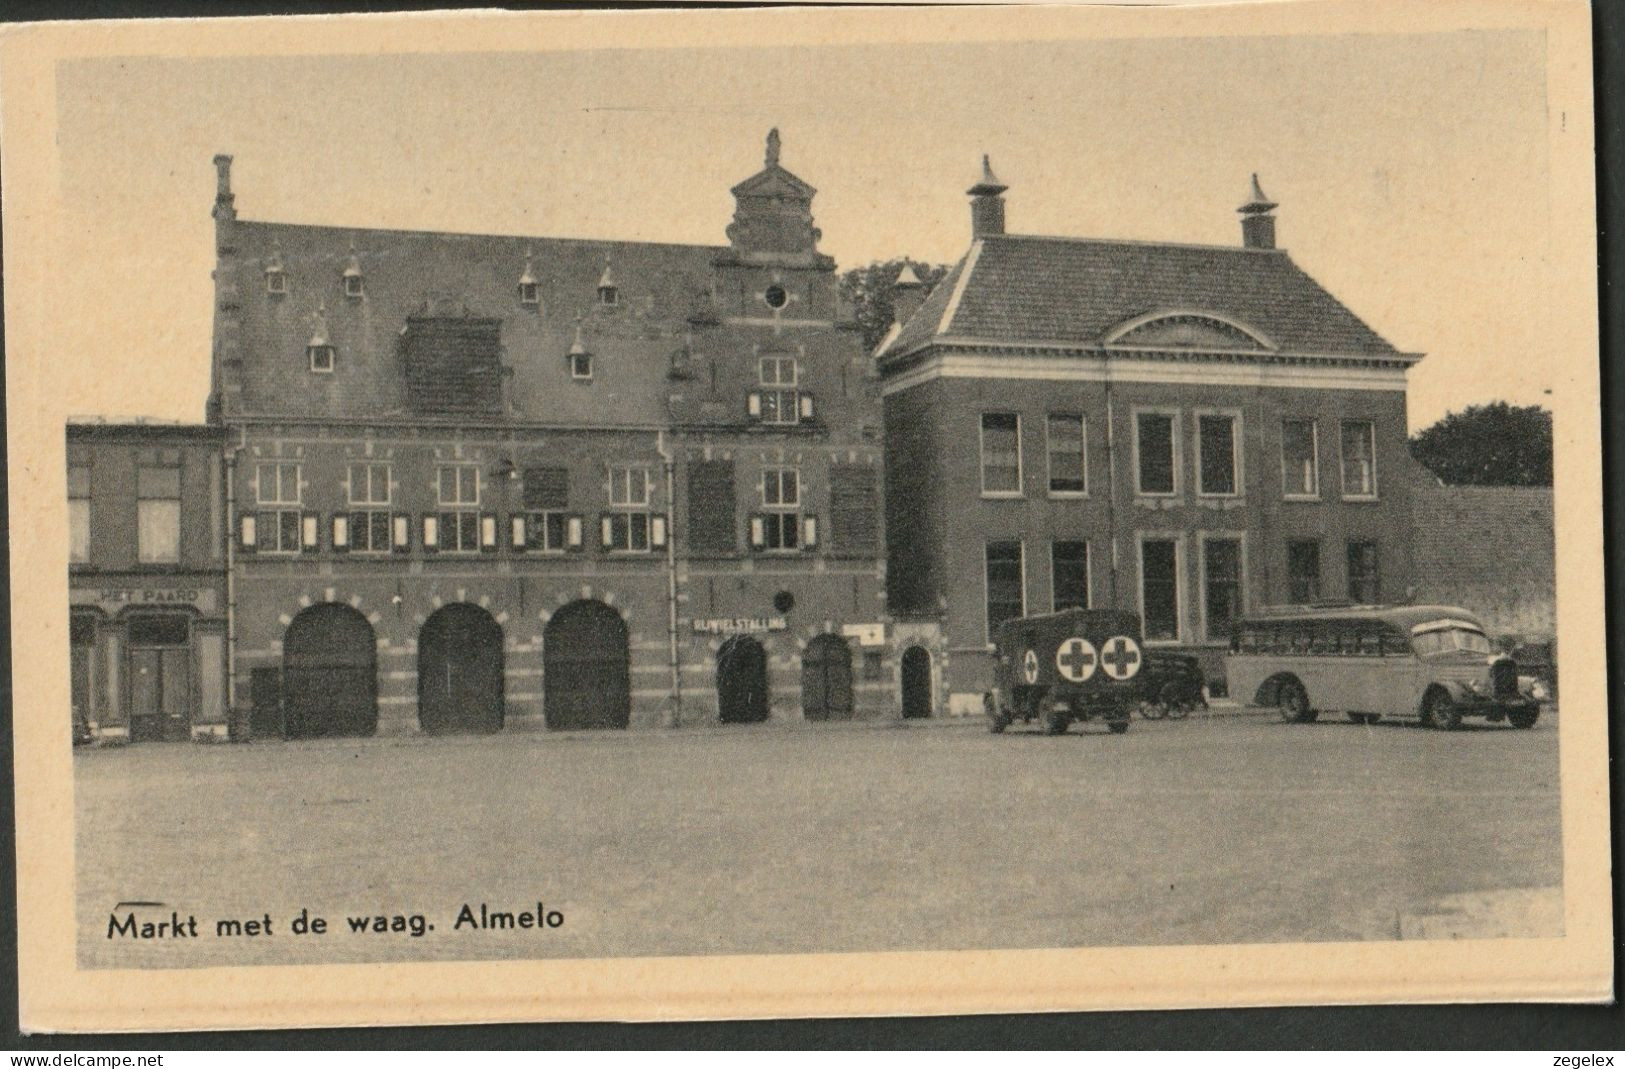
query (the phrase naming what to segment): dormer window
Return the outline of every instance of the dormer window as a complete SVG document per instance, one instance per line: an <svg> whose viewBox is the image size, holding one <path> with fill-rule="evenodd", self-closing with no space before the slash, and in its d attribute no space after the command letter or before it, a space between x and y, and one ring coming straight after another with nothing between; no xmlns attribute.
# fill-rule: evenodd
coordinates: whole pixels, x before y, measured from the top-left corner
<svg viewBox="0 0 1625 1069"><path fill-rule="evenodd" d="M364 287L363 276L354 242L350 246L349 260L343 274L343 284L345 296L352 299L358 299L364 296Z"/></svg>
<svg viewBox="0 0 1625 1069"><path fill-rule="evenodd" d="M279 243L274 243L265 268L265 273L267 293L273 295L285 295L288 291L288 283L281 259Z"/></svg>
<svg viewBox="0 0 1625 1069"><path fill-rule="evenodd" d="M336 359L336 351L328 335L325 317L325 305L312 317L313 332L307 344L307 355L309 370L314 373L330 373L334 370Z"/></svg>
<svg viewBox="0 0 1625 1069"><path fill-rule="evenodd" d="M593 376L593 357L584 344L582 329L578 322L574 339L567 356L571 377L576 380L591 380Z"/></svg>
<svg viewBox="0 0 1625 1069"><path fill-rule="evenodd" d="M539 288L538 283L533 273L533 253L527 248L524 269L518 283L518 294L521 305L534 307L539 305Z"/></svg>
<svg viewBox="0 0 1625 1069"><path fill-rule="evenodd" d="M618 289L613 277L611 268L606 258L606 266L598 284L597 292L599 305L608 307L618 305Z"/></svg>

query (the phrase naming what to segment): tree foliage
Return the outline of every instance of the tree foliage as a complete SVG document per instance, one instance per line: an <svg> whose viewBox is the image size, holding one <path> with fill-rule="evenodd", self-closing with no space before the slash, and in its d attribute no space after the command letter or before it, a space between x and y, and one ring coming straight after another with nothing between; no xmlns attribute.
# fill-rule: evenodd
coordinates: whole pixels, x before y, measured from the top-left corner
<svg viewBox="0 0 1625 1069"><path fill-rule="evenodd" d="M1412 436L1409 441L1410 455L1449 485L1552 486L1553 477L1551 413L1538 405L1519 407L1501 401L1448 413L1443 419Z"/></svg>
<svg viewBox="0 0 1625 1069"><path fill-rule="evenodd" d="M840 277L840 291L843 298L855 307L857 319L861 327L866 350L872 352L884 337L891 325L894 311L893 296L896 280L905 263L912 265L917 275L924 284L924 292L926 296L949 270L949 265L935 265L905 257L899 257L847 270Z"/></svg>

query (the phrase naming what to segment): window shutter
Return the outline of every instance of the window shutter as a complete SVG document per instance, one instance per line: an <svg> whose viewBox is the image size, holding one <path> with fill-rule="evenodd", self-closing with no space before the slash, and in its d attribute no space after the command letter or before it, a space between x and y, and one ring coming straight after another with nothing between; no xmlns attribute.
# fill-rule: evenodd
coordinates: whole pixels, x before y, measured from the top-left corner
<svg viewBox="0 0 1625 1069"><path fill-rule="evenodd" d="M759 515L753 515L750 519L750 544L753 549L762 549L765 545L765 518Z"/></svg>
<svg viewBox="0 0 1625 1069"><path fill-rule="evenodd" d="M582 517L578 515L569 515L566 521L566 545L568 549L578 550L583 548L583 524Z"/></svg>
<svg viewBox="0 0 1625 1069"><path fill-rule="evenodd" d="M482 552L495 552L498 548L498 535L497 516L492 513L482 513L479 518L480 528L480 548Z"/></svg>
<svg viewBox="0 0 1625 1069"><path fill-rule="evenodd" d="M317 551L319 547L319 514L312 512L302 514L301 521L301 550L308 553Z"/></svg>
<svg viewBox="0 0 1625 1069"><path fill-rule="evenodd" d="M350 547L350 540L351 518L348 513L337 512L332 515L332 547L335 552L347 552Z"/></svg>
<svg viewBox="0 0 1625 1069"><path fill-rule="evenodd" d="M601 519L601 541L603 548L607 549L611 547L613 540L613 531L612 518L610 514L604 514Z"/></svg>
<svg viewBox="0 0 1625 1069"><path fill-rule="evenodd" d="M809 550L816 547L818 540L818 520L816 516L807 515L802 517L803 548Z"/></svg>
<svg viewBox="0 0 1625 1069"><path fill-rule="evenodd" d="M526 544L527 518L521 515L513 515L510 520L511 530L511 545L516 550L523 550Z"/></svg>
<svg viewBox="0 0 1625 1069"><path fill-rule="evenodd" d="M747 398L747 411L750 418L755 419L761 419L762 409L761 394L758 392L750 392Z"/></svg>
<svg viewBox="0 0 1625 1069"><path fill-rule="evenodd" d="M395 553L407 553L410 549L410 519L408 515L403 513L392 513L391 518L391 538L392 548Z"/></svg>
<svg viewBox="0 0 1625 1069"><path fill-rule="evenodd" d="M439 551L439 518L437 514L423 514L422 521L422 540L423 548L426 553L434 553Z"/></svg>
<svg viewBox="0 0 1625 1069"><path fill-rule="evenodd" d="M803 420L812 420L814 417L814 404L812 396L807 393L803 392L799 394L799 418Z"/></svg>
<svg viewBox="0 0 1625 1069"><path fill-rule="evenodd" d="M257 549L257 517L252 513L242 513L240 517L240 550L245 553L254 553Z"/></svg>
<svg viewBox="0 0 1625 1069"><path fill-rule="evenodd" d="M652 548L664 548L667 540L667 528L665 516L656 514L650 518L650 540Z"/></svg>

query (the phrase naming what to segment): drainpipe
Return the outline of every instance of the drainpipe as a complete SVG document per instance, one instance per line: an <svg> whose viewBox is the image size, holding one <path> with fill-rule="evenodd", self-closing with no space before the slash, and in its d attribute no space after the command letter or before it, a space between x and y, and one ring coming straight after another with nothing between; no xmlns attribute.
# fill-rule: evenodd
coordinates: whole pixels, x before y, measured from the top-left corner
<svg viewBox="0 0 1625 1069"><path fill-rule="evenodd" d="M681 671L679 651L677 580L675 547L676 539L674 520L674 453L666 444L665 431L657 431L656 449L662 460L665 480L666 562L668 602L668 631L671 684L669 727L681 727Z"/></svg>
<svg viewBox="0 0 1625 1069"><path fill-rule="evenodd" d="M246 429L239 428L239 443L225 447L224 451L225 467L225 508L224 527L226 535L226 642L227 660L225 673L228 738L230 737L232 723L237 716L236 668L237 653L235 553L239 529L235 506L235 477L238 455L246 446Z"/></svg>
<svg viewBox="0 0 1625 1069"><path fill-rule="evenodd" d="M1106 457L1108 468L1108 495L1106 505L1108 528L1111 543L1110 600L1112 609L1120 609L1117 580L1119 565L1118 535L1115 520L1116 484L1116 470L1114 450L1115 425L1113 408L1110 353L1103 353L1102 359L1105 366L1104 389L1106 408Z"/></svg>

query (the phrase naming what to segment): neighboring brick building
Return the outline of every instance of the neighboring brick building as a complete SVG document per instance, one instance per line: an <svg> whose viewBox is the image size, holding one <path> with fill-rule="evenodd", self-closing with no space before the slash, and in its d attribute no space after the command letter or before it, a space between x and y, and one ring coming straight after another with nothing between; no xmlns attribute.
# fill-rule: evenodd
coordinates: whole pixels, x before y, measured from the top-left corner
<svg viewBox="0 0 1625 1069"><path fill-rule="evenodd" d="M1006 235L1003 191L984 161L984 177L972 189L972 245L922 305L905 293L903 321L877 351L885 401L889 607L925 640L937 626L955 711L977 711L992 674L989 635L998 620L1074 604L1126 608L1142 614L1149 643L1195 651L1211 676L1220 676L1229 623L1237 614L1266 604L1338 599L1400 600L1412 582L1405 374L1420 356L1395 350L1274 247L1274 206L1255 184L1243 214L1244 243L1231 247Z"/></svg>
<svg viewBox="0 0 1625 1069"><path fill-rule="evenodd" d="M1548 487L1446 486L1417 464L1413 497L1415 556L1415 601L1464 606L1480 616L1494 639L1510 639L1516 644L1543 644L1555 641L1555 549L1553 491Z"/></svg>
<svg viewBox="0 0 1625 1069"><path fill-rule="evenodd" d="M225 737L226 731L226 598L220 428L202 426L88 423L67 426L71 699L75 738L113 742Z"/></svg>
<svg viewBox="0 0 1625 1069"><path fill-rule="evenodd" d="M216 315L210 420L230 430L225 452L236 586L235 697L261 733L297 735L485 731L526 724L565 728L897 714L898 667L884 630L879 390L851 313L839 306L833 261L817 251L810 187L782 167L774 131L763 170L738 186L728 245L694 246L293 225L238 219L227 157L218 157Z"/></svg>

